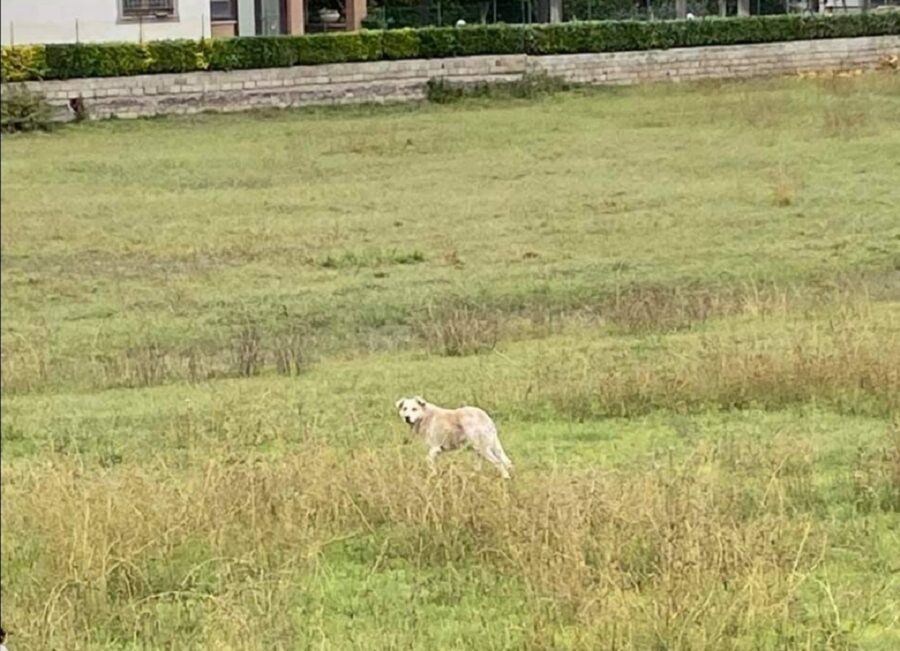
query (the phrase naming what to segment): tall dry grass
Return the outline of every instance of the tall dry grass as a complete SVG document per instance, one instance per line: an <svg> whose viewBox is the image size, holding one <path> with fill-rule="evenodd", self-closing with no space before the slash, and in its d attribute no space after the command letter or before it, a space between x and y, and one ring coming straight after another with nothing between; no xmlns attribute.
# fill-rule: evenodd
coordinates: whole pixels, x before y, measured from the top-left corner
<svg viewBox="0 0 900 651"><path fill-rule="evenodd" d="M522 634L524 649L555 649L563 631L577 631L567 648L703 649L754 648L762 639L791 647L791 636L801 630L810 648L843 648L842 632L836 622L817 619L809 593L801 608L799 596L829 557L829 528L810 508L823 500L813 474L814 453L799 443L784 439L770 444L702 445L686 460L630 472L552 470L528 472L509 484L451 463L431 479L418 458L364 450L352 455L316 444L276 460L212 458L201 468L182 470L157 462L102 471L60 456L4 470L4 492L15 491L15 509L4 515L4 555L21 571L4 590L8 611L15 614L15 635L24 648L92 648L112 638L182 648L268 648L265 634L248 639L247 628L280 630L294 649L314 636L289 614L300 607L330 548L357 539L353 560L370 566L372 574L390 563L439 568L450 581L456 569L478 563L522 585L532 626ZM866 502L866 508L897 512L898 475L885 471L884 458L900 459L890 445L881 456L864 459L837 497L851 505L865 492L895 498Z"/></svg>
<svg viewBox="0 0 900 651"><path fill-rule="evenodd" d="M48 333L36 332L29 337L5 337L2 346L3 391L10 395L68 387L100 389L149 387L174 382L203 382L219 378L252 377L271 369L282 375L299 375L310 366L317 357L316 338L310 327L303 323L274 323L248 321L241 325L223 330L219 336L198 341L174 341L134 334L125 345L97 336L90 346L76 352L57 351Z"/></svg>
<svg viewBox="0 0 900 651"><path fill-rule="evenodd" d="M640 351L624 352L600 347L562 357L548 352L536 364L537 369L519 400L525 410L548 403L559 415L578 420L609 416L632 416L658 409L690 410L708 407L729 409L756 408L778 408L797 403L821 403L844 413L888 415L900 412L900 337L891 317L876 318L870 313L849 310L823 321L799 322L786 327L757 328L724 334L714 331Z"/></svg>
<svg viewBox="0 0 900 651"><path fill-rule="evenodd" d="M551 336L575 327L589 326L604 335L660 335L699 330L715 319L742 318L759 320L761 333L772 324L809 317L826 323L870 320L875 301L870 294L877 291L896 292L894 276L870 278L842 278L820 286L747 283L733 286L705 287L642 285L625 287L585 300L546 304L539 301L503 305L458 298L431 302L403 316L380 339L380 347L424 349L436 355L458 357L491 352L504 342ZM272 371L287 375L300 375L324 354L364 354L371 351L358 349L372 333L358 333L343 339L334 337L328 320L302 316L267 315L253 312L237 316L215 336L196 340L168 340L136 334L123 342L98 335L89 346L73 351L59 351L48 331L36 330L27 335L4 336L2 347L3 392L13 394L68 388L93 389L152 386L172 382L202 382L216 378L249 377Z"/></svg>
<svg viewBox="0 0 900 651"><path fill-rule="evenodd" d="M489 352L495 348L502 334L503 314L497 310L466 301L453 300L445 304L429 304L423 314L414 320L413 327L419 338L428 350L437 354L454 357Z"/></svg>
<svg viewBox="0 0 900 651"><path fill-rule="evenodd" d="M571 367L563 368L554 360L536 374L530 395L533 408L547 402L560 415L580 421L607 416L636 416L658 409L686 411L709 407L729 409L756 408L774 409L801 403L821 403L844 413L887 415L900 411L900 346L885 347L853 341L841 341L834 349L824 350L802 340L788 351L738 350L713 338L705 341L692 359L671 359L641 364L616 366L615 360L592 361L589 357L573 362L581 367L574 373Z"/></svg>

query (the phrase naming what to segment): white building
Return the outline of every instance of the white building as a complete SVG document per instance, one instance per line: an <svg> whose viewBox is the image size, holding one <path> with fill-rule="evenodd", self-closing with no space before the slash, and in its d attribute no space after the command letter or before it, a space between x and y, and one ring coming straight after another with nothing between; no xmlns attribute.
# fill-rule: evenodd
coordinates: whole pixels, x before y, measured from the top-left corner
<svg viewBox="0 0 900 651"><path fill-rule="evenodd" d="M0 15L2 19L1 40L3 44L96 42L111 41L134 41L179 38L197 39L211 36L210 0L0 0Z"/></svg>
<svg viewBox="0 0 900 651"><path fill-rule="evenodd" d="M366 0L347 0L342 4L346 10L334 23L322 24L316 16L305 16L306 0L0 0L0 43L5 44L100 42L142 42L147 40L286 34L298 34L308 30L317 31L358 30L366 13Z"/></svg>

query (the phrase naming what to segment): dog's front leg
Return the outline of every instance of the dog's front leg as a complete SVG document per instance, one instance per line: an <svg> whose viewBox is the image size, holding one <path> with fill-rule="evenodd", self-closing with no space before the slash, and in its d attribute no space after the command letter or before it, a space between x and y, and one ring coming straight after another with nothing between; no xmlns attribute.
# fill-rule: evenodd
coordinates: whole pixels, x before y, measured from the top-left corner
<svg viewBox="0 0 900 651"><path fill-rule="evenodd" d="M432 476L437 473L436 464L436 459L438 455L442 452L442 448L439 446L433 446L429 448L427 456L427 460Z"/></svg>

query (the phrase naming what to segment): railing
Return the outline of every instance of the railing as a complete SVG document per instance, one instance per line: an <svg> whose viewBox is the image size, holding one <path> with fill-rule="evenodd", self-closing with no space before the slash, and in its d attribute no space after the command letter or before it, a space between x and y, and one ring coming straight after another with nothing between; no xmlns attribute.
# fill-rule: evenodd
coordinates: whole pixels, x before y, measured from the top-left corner
<svg viewBox="0 0 900 651"><path fill-rule="evenodd" d="M175 0L121 0L122 16L126 18L157 17L161 17L174 16L176 12Z"/></svg>

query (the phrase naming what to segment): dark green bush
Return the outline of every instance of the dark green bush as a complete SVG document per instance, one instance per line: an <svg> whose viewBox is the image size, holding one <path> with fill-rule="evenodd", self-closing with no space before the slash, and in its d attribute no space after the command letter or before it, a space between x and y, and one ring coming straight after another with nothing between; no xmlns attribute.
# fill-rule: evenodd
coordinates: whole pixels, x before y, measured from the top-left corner
<svg viewBox="0 0 900 651"><path fill-rule="evenodd" d="M383 57L386 59L408 59L421 57L421 44L419 34L419 30L411 29L401 29L397 30L390 30L382 32L382 43Z"/></svg>
<svg viewBox="0 0 900 651"><path fill-rule="evenodd" d="M150 58L145 45L133 43L104 43L100 44L49 44L45 46L45 55L48 72L47 77L61 79L89 77L127 76L145 73L150 63Z"/></svg>
<svg viewBox="0 0 900 651"><path fill-rule="evenodd" d="M895 14L860 14L855 15L818 17L789 15L736 18L714 18L692 21L606 21L532 26L527 28L526 51L530 54L551 54L630 51L711 45L725 45L875 35L900 34L900 17Z"/></svg>
<svg viewBox="0 0 900 651"><path fill-rule="evenodd" d="M296 62L301 65L308 65L344 62L380 60L382 56L382 41L380 32L363 32L354 33L326 34L318 34L292 38L296 54Z"/></svg>
<svg viewBox="0 0 900 651"><path fill-rule="evenodd" d="M529 35L527 53L532 54L557 54L624 51L633 50L662 49L677 46L672 27L682 23L668 22L628 21L616 21L614 22L576 23L542 26L537 29L533 29Z"/></svg>
<svg viewBox="0 0 900 651"><path fill-rule="evenodd" d="M6 133L20 131L49 130L52 126L52 110L42 95L32 92L26 88L11 88L4 92L0 101L0 131Z"/></svg>
<svg viewBox="0 0 900 651"><path fill-rule="evenodd" d="M297 63L297 49L295 43L297 37L277 36L273 37L242 37L213 40L210 47L209 56L209 70L228 70L282 67L288 67Z"/></svg>
<svg viewBox="0 0 900 651"><path fill-rule="evenodd" d="M420 57L425 58L437 58L459 56L470 56L490 54L516 54L525 52L527 27L522 26L490 25L469 27L425 28L417 30L420 42Z"/></svg>
<svg viewBox="0 0 900 651"><path fill-rule="evenodd" d="M457 28L458 54L462 56L469 56L491 54L511 54L524 53L526 45L526 28L522 26L496 25Z"/></svg>
<svg viewBox="0 0 900 651"><path fill-rule="evenodd" d="M614 21L516 26L500 25L367 31L357 33L264 37L245 37L208 41L162 41L145 44L94 44L3 47L2 54L2 77L4 81L90 77L198 70L224 70L322 64L341 62L524 53L533 55L625 51L698 46L900 34L900 12L831 16L807 16L791 15L675 21Z"/></svg>
<svg viewBox="0 0 900 651"><path fill-rule="evenodd" d="M419 51L422 58L440 58L453 57L459 55L459 44L458 35L460 30L452 27L428 27L417 30L419 39L420 49Z"/></svg>
<svg viewBox="0 0 900 651"><path fill-rule="evenodd" d="M206 55L206 44L191 40L167 40L147 42L146 47L149 57L146 73L161 73L184 72L200 70L205 70L208 66L208 61Z"/></svg>

